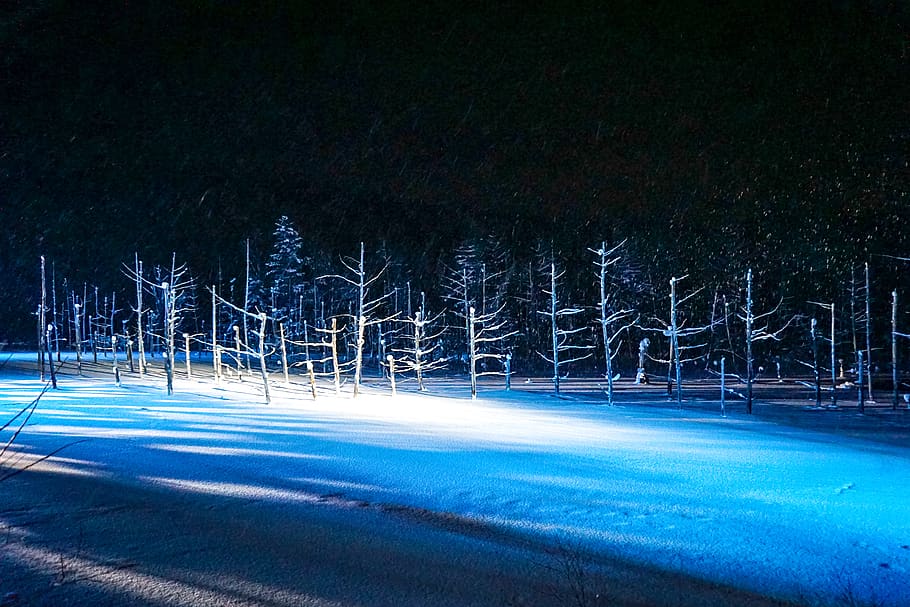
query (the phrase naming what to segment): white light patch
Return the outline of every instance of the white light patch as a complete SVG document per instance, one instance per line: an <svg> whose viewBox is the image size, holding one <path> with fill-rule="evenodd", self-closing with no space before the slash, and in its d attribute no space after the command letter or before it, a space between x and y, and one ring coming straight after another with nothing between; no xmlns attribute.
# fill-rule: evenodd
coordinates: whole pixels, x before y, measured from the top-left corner
<svg viewBox="0 0 910 607"><path fill-rule="evenodd" d="M227 456L246 456L277 457L299 459L327 460L332 458L328 456L303 453L298 453L282 451L262 450L234 447L221 447L194 445L162 444L164 445L148 444L147 448L173 452L204 455Z"/></svg>

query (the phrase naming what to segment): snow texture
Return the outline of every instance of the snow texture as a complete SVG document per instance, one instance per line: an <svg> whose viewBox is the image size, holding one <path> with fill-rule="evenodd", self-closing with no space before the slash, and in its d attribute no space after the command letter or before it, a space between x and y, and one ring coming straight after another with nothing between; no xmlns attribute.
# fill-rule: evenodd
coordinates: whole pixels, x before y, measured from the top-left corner
<svg viewBox="0 0 910 607"><path fill-rule="evenodd" d="M524 392L486 392L472 402L464 386L395 397L369 389L356 399L321 394L314 402L303 385L293 390L274 384L272 405L263 405L253 381L226 383L176 381L174 397L165 396L161 378L128 376L119 390L108 379L61 376L61 390L46 392L7 465L19 467L74 440L86 439L1 485L0 603L48 604L78 591L72 576L147 604L462 605L569 604L544 600L543 580L554 568L577 557L594 579L610 579L619 566L648 572L643 583L627 580L610 590L621 604L710 604L673 595L687 591L643 587L688 578L731 589L720 605L755 595L802 604L910 605L910 462L907 448L768 423L745 416L727 418L669 407L607 406ZM40 392L40 382L9 367L0 372L0 410L6 419ZM90 501L113 512L143 503L144 518L105 523L86 513ZM55 516L70 542L40 536L41 525L30 519L39 511ZM150 535L171 536L158 562L143 552L144 537L134 520ZM33 594L44 578L64 588ZM262 529L274 529L268 546L260 546ZM205 509L225 513L216 528ZM501 581L504 592L490 597L493 579ZM275 561L299 574L283 576Z"/></svg>

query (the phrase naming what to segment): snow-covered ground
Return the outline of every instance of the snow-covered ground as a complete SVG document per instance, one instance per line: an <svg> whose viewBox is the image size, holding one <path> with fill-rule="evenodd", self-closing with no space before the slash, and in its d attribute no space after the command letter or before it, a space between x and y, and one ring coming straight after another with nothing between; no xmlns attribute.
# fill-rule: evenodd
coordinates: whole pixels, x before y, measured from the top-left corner
<svg viewBox="0 0 910 607"><path fill-rule="evenodd" d="M264 405L254 380L224 383L177 381L175 396L166 397L162 379L126 374L119 389L108 378L61 376L59 389L48 391L2 463L12 470L67 444L65 450L0 485L0 605L85 604L449 605L768 604L910 606L910 449L769 422L742 415L628 404L614 407L523 391L486 391L474 402L458 386L419 395L369 389L357 399L322 392L314 402L304 385L290 390L274 382L272 405ZM15 360L0 371L0 412L3 422L36 396L43 386ZM0 435L5 444L15 423Z"/></svg>

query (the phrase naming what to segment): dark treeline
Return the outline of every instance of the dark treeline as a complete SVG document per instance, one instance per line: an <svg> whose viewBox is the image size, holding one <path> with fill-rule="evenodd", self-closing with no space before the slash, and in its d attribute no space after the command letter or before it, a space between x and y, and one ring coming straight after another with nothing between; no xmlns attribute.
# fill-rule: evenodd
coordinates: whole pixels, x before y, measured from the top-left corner
<svg viewBox="0 0 910 607"><path fill-rule="evenodd" d="M459 245L491 236L507 254L516 279L552 249L565 268L566 302L595 306L594 269L588 248L628 240L623 256L631 273L635 308L644 316L665 316L668 278L688 274L687 285L705 288L691 313L709 320L716 292L734 299L750 266L765 310L783 297L789 313L812 314L805 301L836 301L845 310L851 270L871 262L877 347L884 347L890 293L907 274L903 263L888 258L910 254L908 180L908 13L902 3L729 3L720 8L709 3L586 3L530 10L519 6L458 8L449 3L343 3L318 10L306 3L262 2L253 7L201 1L162 7L157 2L21 3L4 11L0 31L4 54L0 106L0 213L5 238L0 250L0 339L29 341L34 332L39 256L46 255L61 287L98 286L102 293L129 289L118 268L138 251L148 264L169 264L173 250L202 286L241 278L247 237L262 269L270 251L275 220L286 214L303 236L306 248L336 270L339 255L354 255L361 241L394 261L389 281L439 297L439 266L451 262ZM528 327L520 327L527 363L534 359Z"/></svg>

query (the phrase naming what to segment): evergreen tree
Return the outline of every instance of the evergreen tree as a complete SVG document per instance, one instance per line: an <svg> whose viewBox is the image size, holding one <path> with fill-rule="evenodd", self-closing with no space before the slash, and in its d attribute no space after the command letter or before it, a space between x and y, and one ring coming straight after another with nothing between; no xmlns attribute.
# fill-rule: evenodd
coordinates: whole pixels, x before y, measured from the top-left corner
<svg viewBox="0 0 910 607"><path fill-rule="evenodd" d="M290 220L287 216L283 215L278 219L273 235L273 245L272 252L267 263L267 276L271 290L270 305L276 312L276 317L285 317L295 308L297 299L295 292L300 283L304 262L301 258L302 239Z"/></svg>

